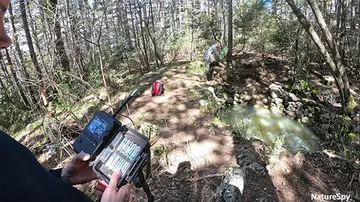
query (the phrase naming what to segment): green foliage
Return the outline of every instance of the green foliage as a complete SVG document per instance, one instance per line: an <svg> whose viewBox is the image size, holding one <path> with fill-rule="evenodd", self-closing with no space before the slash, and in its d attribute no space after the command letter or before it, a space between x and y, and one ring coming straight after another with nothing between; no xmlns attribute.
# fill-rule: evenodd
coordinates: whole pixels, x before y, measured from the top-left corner
<svg viewBox="0 0 360 202"><path fill-rule="evenodd" d="M278 32L279 26L275 17L265 7L265 1L259 0L255 1L249 1L243 4L245 5L234 10L235 14L234 25L234 45L238 44L243 44L247 43L250 48L262 53L269 52L275 50L274 41L273 43L274 36Z"/></svg>
<svg viewBox="0 0 360 202"><path fill-rule="evenodd" d="M271 39L274 44L275 44L277 49L287 51L285 50L289 50L289 47L293 46L294 42L294 41L297 37L298 22L296 21L291 21L279 19L278 21L277 19L277 26L276 30L272 34Z"/></svg>
<svg viewBox="0 0 360 202"><path fill-rule="evenodd" d="M18 131L25 127L31 120L31 112L27 112L26 106L20 101L21 99L15 94L13 94L9 91L5 92L4 90L0 91L0 128L6 132L13 134Z"/></svg>
<svg viewBox="0 0 360 202"><path fill-rule="evenodd" d="M300 85L300 89L305 92L312 92L310 91L315 90L314 92L316 94L318 94L318 90L316 89L315 88L315 86L311 83L302 79L301 79L299 83ZM317 90L317 92L315 91Z"/></svg>
<svg viewBox="0 0 360 202"><path fill-rule="evenodd" d="M186 66L186 72L191 75L199 75L197 76L203 75L207 67L206 66L206 65L204 61L195 60L197 61L193 61Z"/></svg>
<svg viewBox="0 0 360 202"><path fill-rule="evenodd" d="M346 108L346 112L349 113L351 113L354 108L355 108L356 104L356 103L353 96L351 95L350 95Z"/></svg>
<svg viewBox="0 0 360 202"><path fill-rule="evenodd" d="M347 136L347 137L349 140L353 140L357 138L360 138L360 135L358 134L353 133L349 133Z"/></svg>
<svg viewBox="0 0 360 202"><path fill-rule="evenodd" d="M281 150L285 144L287 142L285 141L286 137L285 132L284 134L282 134L277 137L276 138L274 142L273 143L272 148L272 152L275 154L280 151L281 151Z"/></svg>

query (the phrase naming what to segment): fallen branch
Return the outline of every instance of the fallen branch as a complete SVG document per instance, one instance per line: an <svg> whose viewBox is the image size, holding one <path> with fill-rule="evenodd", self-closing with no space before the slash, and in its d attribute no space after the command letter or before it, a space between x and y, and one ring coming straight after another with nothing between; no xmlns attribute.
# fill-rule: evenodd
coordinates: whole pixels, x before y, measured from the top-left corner
<svg viewBox="0 0 360 202"><path fill-rule="evenodd" d="M332 158L343 159L341 156L331 153L328 151L327 150L323 150L322 153L326 154L328 157Z"/></svg>

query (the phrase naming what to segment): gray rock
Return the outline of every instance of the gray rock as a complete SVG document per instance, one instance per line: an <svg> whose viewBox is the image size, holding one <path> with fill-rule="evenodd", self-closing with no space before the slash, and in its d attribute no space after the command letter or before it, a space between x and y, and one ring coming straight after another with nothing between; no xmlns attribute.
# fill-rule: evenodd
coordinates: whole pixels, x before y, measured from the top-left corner
<svg viewBox="0 0 360 202"><path fill-rule="evenodd" d="M264 167L257 163L252 163L252 164L246 167L245 170L245 174L247 170L250 169L256 173L262 176L266 176L266 169Z"/></svg>
<svg viewBox="0 0 360 202"><path fill-rule="evenodd" d="M226 174L223 180L217 188L216 191L216 201L219 202L242 202L241 196L243 192L244 188L244 184L245 174L241 168L236 167L234 168L230 168L230 169L226 171Z"/></svg>
<svg viewBox="0 0 360 202"><path fill-rule="evenodd" d="M296 116L295 112L293 111L286 111L286 114L290 117L295 118Z"/></svg>
<svg viewBox="0 0 360 202"><path fill-rule="evenodd" d="M308 110L307 109L303 112L304 116L308 116L309 114Z"/></svg>
<svg viewBox="0 0 360 202"><path fill-rule="evenodd" d="M274 98L273 101L274 99L274 103L278 104L276 105L281 105L283 101L282 99L278 98Z"/></svg>
<svg viewBox="0 0 360 202"><path fill-rule="evenodd" d="M296 106L299 108L300 108L304 105L300 102L296 102Z"/></svg>
<svg viewBox="0 0 360 202"><path fill-rule="evenodd" d="M225 103L228 104L232 105L234 103L234 99L230 97L226 99Z"/></svg>
<svg viewBox="0 0 360 202"><path fill-rule="evenodd" d="M302 117L303 116L303 112L302 111L297 109L295 112L296 116L298 117Z"/></svg>
<svg viewBox="0 0 360 202"><path fill-rule="evenodd" d="M264 104L268 104L268 99L267 98L263 98L262 101Z"/></svg>
<svg viewBox="0 0 360 202"><path fill-rule="evenodd" d="M288 94L288 95L291 99L292 101L296 101L295 102L300 100L295 94L291 93Z"/></svg>
<svg viewBox="0 0 360 202"><path fill-rule="evenodd" d="M283 96L284 92L281 85L277 83L274 83L269 86L270 95L274 98Z"/></svg>
<svg viewBox="0 0 360 202"><path fill-rule="evenodd" d="M278 95L274 92L270 92L270 96L274 99L278 98Z"/></svg>
<svg viewBox="0 0 360 202"><path fill-rule="evenodd" d="M296 110L294 106L293 105L289 105L287 108L287 111L295 112Z"/></svg>

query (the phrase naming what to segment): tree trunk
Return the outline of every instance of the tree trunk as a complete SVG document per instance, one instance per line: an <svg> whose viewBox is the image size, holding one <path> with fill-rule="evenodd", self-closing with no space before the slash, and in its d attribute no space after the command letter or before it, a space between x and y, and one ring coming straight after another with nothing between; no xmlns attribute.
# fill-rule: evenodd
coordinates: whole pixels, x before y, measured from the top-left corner
<svg viewBox="0 0 360 202"><path fill-rule="evenodd" d="M40 96L42 99L44 106L47 106L48 103L46 94L45 89L45 87L42 72L38 63L36 54L34 50L33 44L31 36L27 19L26 14L26 10L24 0L19 0L20 2L20 7L23 24L23 26L26 36L27 42L29 49L31 60L36 70L39 84L39 90Z"/></svg>
<svg viewBox="0 0 360 202"><path fill-rule="evenodd" d="M30 26L32 33L34 44L37 50L35 51L38 51L39 55L40 64L43 66L45 66L44 58L40 48L38 36L36 24L36 18L34 21L32 14L32 12L29 6L26 7L28 12L29 17L30 21L29 19ZM30 5L29 1L28 4L29 5Z"/></svg>
<svg viewBox="0 0 360 202"><path fill-rule="evenodd" d="M150 4L149 7L150 5L149 11L150 11L149 15L151 16L152 28L152 34L149 28L149 23L147 24L149 36L152 42L154 49L154 54L155 52L157 66L159 67L158 61L159 61L161 66L163 66L163 61L158 51L156 40L154 34L155 36L156 31L155 30L154 16L153 13L152 2L153 1L149 0Z"/></svg>
<svg viewBox="0 0 360 202"><path fill-rule="evenodd" d="M144 60L147 69L149 70L150 68L149 60L148 56L148 52L146 47L146 43L143 27L143 22L142 11L141 6L139 2L137 2L138 7L139 9L138 13L140 21L140 33L142 41L143 48L144 54L144 58L145 62Z"/></svg>
<svg viewBox="0 0 360 202"><path fill-rule="evenodd" d="M52 0L50 1L51 9L54 14L55 25L54 30L56 37L55 41L54 41L56 48L57 53L60 60L63 71L70 71L70 64L69 60L67 56L65 47L61 32L61 27L60 23L57 18L58 18L58 13L56 9L57 4L57 0Z"/></svg>
<svg viewBox="0 0 360 202"><path fill-rule="evenodd" d="M228 0L228 42L228 48L227 57L231 62L232 56L233 39L233 13L232 4L232 0Z"/></svg>
<svg viewBox="0 0 360 202"><path fill-rule="evenodd" d="M9 10L11 25L13 31L13 35L14 39L15 49L19 57L21 66L24 72L24 75L26 80L30 80L30 76L26 66L25 65L23 55L19 44L16 30L13 13L12 12L12 7L11 3L9 7L8 11ZM28 85L27 88L30 94L31 100L33 103L34 104L38 103L35 97L35 93L31 85Z"/></svg>
<svg viewBox="0 0 360 202"><path fill-rule="evenodd" d="M233 39L233 15L232 0L227 0L228 12L228 29L227 46L228 50L226 58L227 64L227 79L231 78L233 76L232 63L232 57Z"/></svg>
<svg viewBox="0 0 360 202"><path fill-rule="evenodd" d="M9 67L11 72L16 85L19 92L20 96L21 97L23 101L27 108L28 106L29 108L29 103L24 92L22 87L21 86L15 70L14 71L14 67L12 63L11 58L7 49L5 49L6 53L6 55Z"/></svg>
<svg viewBox="0 0 360 202"><path fill-rule="evenodd" d="M321 40L318 34L314 29L314 28L306 18L299 8L295 4L294 0L286 0L289 5L308 34L311 38L314 43L331 69L340 93L344 110L345 110L349 102L350 96L350 92L349 85L347 77L344 66L342 65L341 60L337 62L336 56L330 54ZM327 28L324 20L322 17L321 13L318 8L311 6L314 13L320 25L324 35L326 36L327 40L326 40L332 52L336 54L336 44L332 40L331 34ZM307 0L309 5L313 5L311 0ZM331 47L332 46L335 48L331 49Z"/></svg>

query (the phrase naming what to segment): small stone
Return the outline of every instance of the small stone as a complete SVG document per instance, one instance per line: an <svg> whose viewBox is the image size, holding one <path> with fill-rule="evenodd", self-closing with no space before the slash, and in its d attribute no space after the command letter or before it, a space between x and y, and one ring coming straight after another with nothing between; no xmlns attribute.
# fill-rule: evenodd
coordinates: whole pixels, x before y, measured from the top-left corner
<svg viewBox="0 0 360 202"><path fill-rule="evenodd" d="M206 106L208 104L205 100L201 99L200 98L199 103L201 106Z"/></svg>
<svg viewBox="0 0 360 202"><path fill-rule="evenodd" d="M244 97L244 101L250 101L252 98L253 97L249 95L245 95Z"/></svg>
<svg viewBox="0 0 360 202"><path fill-rule="evenodd" d="M287 111L295 112L296 110L294 106L293 105L289 105L287 108Z"/></svg>
<svg viewBox="0 0 360 202"><path fill-rule="evenodd" d="M303 112L300 110L296 110L295 113L297 117L302 117L303 116Z"/></svg>
<svg viewBox="0 0 360 202"><path fill-rule="evenodd" d="M308 116L309 114L308 110L306 110L303 112L304 116Z"/></svg>
<svg viewBox="0 0 360 202"><path fill-rule="evenodd" d="M256 109L260 109L262 107L259 105L255 104L253 107Z"/></svg>
<svg viewBox="0 0 360 202"><path fill-rule="evenodd" d="M309 123L309 118L307 117L302 117L301 120L301 122L305 124Z"/></svg>
<svg viewBox="0 0 360 202"><path fill-rule="evenodd" d="M278 98L278 96L275 92L271 92L270 95L273 99Z"/></svg>
<svg viewBox="0 0 360 202"><path fill-rule="evenodd" d="M275 103L279 105L282 104L283 100L279 98L275 98L274 100L274 104Z"/></svg>
<svg viewBox="0 0 360 202"><path fill-rule="evenodd" d="M234 99L230 97L226 99L225 103L228 104L232 105L234 103Z"/></svg>
<svg viewBox="0 0 360 202"><path fill-rule="evenodd" d="M262 101L265 105L266 104L268 103L268 99L267 98L263 98Z"/></svg>
<svg viewBox="0 0 360 202"><path fill-rule="evenodd" d="M286 111L286 114L290 117L295 118L296 116L297 115L293 112L295 111Z"/></svg>
<svg viewBox="0 0 360 202"><path fill-rule="evenodd" d="M296 101L295 102L300 100L295 94L291 93L288 94L292 101Z"/></svg>
<svg viewBox="0 0 360 202"><path fill-rule="evenodd" d="M270 85L269 88L270 93L273 98L274 98L275 94L277 96L275 97L281 96L283 95L283 91L282 86L275 83L274 83Z"/></svg>

